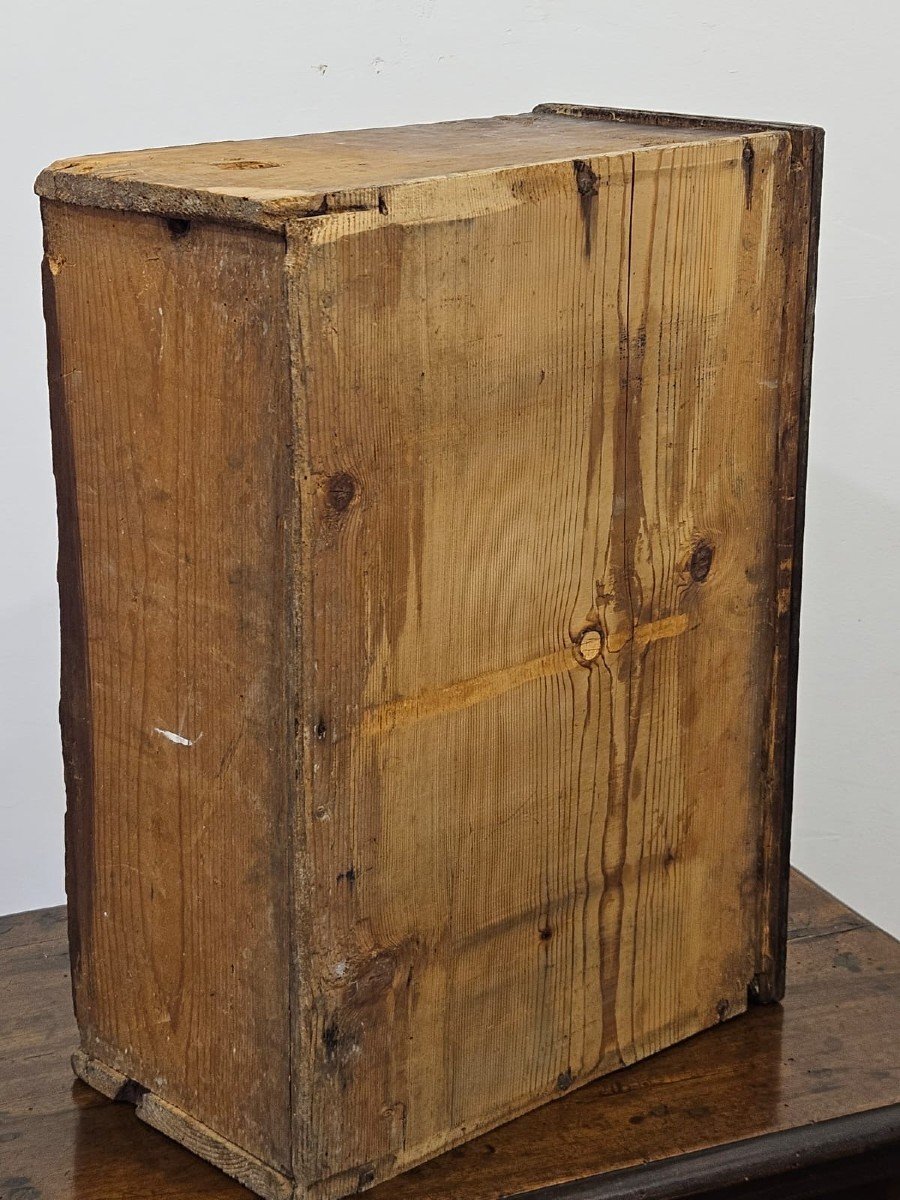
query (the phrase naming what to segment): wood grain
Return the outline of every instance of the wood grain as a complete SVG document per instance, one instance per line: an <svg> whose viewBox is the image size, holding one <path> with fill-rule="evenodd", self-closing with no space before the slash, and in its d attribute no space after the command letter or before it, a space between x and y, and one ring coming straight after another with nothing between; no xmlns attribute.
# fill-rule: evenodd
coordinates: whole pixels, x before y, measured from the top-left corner
<svg viewBox="0 0 900 1200"><path fill-rule="evenodd" d="M644 121L625 127L617 121L588 122L535 113L481 119L164 148L70 158L53 164L37 179L38 194L70 203L197 218L206 217L279 229L294 215L363 207L377 210L382 185L579 158L647 145L703 140L709 135L687 122L674 129L657 130Z"/></svg>
<svg viewBox="0 0 900 1200"><path fill-rule="evenodd" d="M302 1173L345 1189L351 1172L391 1172L463 1136L745 1009L760 936L756 879L766 800L767 714L775 649L777 481L782 412L796 409L781 375L783 296L798 296L784 270L793 217L778 207L791 178L791 137L781 132L599 159L443 187L439 220L427 185L385 194L384 210L297 221L289 232L296 379L301 401L302 590L306 733L304 832L310 857L311 973L318 985L298 1037L310 1048L309 1106L297 1111ZM604 649L589 661L579 647L589 631Z"/></svg>
<svg viewBox="0 0 900 1200"><path fill-rule="evenodd" d="M781 993L805 435L820 140L815 131L551 114L278 141L270 187L217 185L223 167L257 178L277 142L172 150L72 161L41 176L47 235L45 274L61 542L71 944L84 1076L118 1078L159 1126L272 1196L292 1182L298 1200L360 1191L547 1101Z"/></svg>
<svg viewBox="0 0 900 1200"><path fill-rule="evenodd" d="M558 1200L584 1194L607 1195L612 1178L620 1198L672 1193L673 1181L689 1180L693 1154L706 1154L702 1178L730 1163L732 1184L769 1167L781 1136L791 1134L793 1151L807 1162L829 1150L816 1135L826 1125L837 1125L830 1143L848 1148L855 1144L863 1115L886 1129L887 1117L900 1106L900 945L807 880L795 873L792 879L788 990L784 1005L756 1007L746 1015L564 1097L381 1186L372 1193L374 1200L487 1200L556 1185ZM0 919L0 1194L4 1200L107 1200L126 1195L132 1200L240 1200L250 1195L241 1186L136 1119L130 1105L114 1104L71 1077L68 1060L78 1036L69 1005L65 911L53 909ZM796 1180L782 1190L769 1174L759 1181L758 1197L796 1197ZM860 1163L845 1157L828 1163L828 1176L835 1185ZM874 1183L865 1196L881 1197ZM752 1157L755 1138L764 1152Z"/></svg>
<svg viewBox="0 0 900 1200"><path fill-rule="evenodd" d="M64 625L63 721L69 798L68 887L73 912L74 992L84 1051L178 1105L271 1165L289 1164L287 810L290 716L283 656L288 622L284 521L287 504L287 354L280 300L282 251L277 237L213 226L175 227L164 220L45 204L47 308L51 315L51 382L63 546L59 563Z"/></svg>
<svg viewBox="0 0 900 1200"><path fill-rule="evenodd" d="M824 139L823 129L801 125L561 103L545 103L535 106L535 114L584 119L600 123L645 124L659 130L679 130L687 124L699 129L740 134L778 129L790 135L792 171L781 183L777 205L783 224L786 288L805 293L805 304L786 308L779 364L780 435L777 453L778 606L772 681L767 717L769 728L766 771L767 791L759 869L761 935L757 952L758 967L750 995L763 1003L783 997L794 755L808 435ZM744 169L751 203L754 168L752 146L745 147Z"/></svg>

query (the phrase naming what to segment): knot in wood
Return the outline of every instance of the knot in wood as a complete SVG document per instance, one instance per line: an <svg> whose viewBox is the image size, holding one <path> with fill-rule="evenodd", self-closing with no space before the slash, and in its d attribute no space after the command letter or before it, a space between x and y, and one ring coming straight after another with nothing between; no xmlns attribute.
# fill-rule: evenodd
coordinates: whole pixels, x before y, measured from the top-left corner
<svg viewBox="0 0 900 1200"><path fill-rule="evenodd" d="M599 183L597 174L588 162L576 159L573 163L577 189L581 196L592 196L597 194L599 189Z"/></svg>
<svg viewBox="0 0 900 1200"><path fill-rule="evenodd" d="M708 542L700 542L695 548L691 556L689 567L691 578L696 582L704 582L708 577L712 564L714 552L713 548Z"/></svg>
<svg viewBox="0 0 900 1200"><path fill-rule="evenodd" d="M350 473L342 472L330 477L327 482L326 492L329 505L337 512L342 512L346 510L356 495L356 481Z"/></svg>

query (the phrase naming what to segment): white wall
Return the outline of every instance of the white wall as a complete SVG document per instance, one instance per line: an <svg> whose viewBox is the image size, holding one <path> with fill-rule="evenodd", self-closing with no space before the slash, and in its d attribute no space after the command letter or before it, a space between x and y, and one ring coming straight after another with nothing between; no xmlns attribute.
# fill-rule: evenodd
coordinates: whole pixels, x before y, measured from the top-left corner
<svg viewBox="0 0 900 1200"><path fill-rule="evenodd" d="M312 3L301 0L154 0L31 0L5 10L0 99L4 118L0 231L2 235L0 446L0 912L61 902L63 801L56 715L58 637L54 577L55 533L38 275L41 235L31 180L47 161L73 153L520 111L551 99L819 123L828 131L810 467L794 861L866 914L900 934L900 736L900 617L900 478L896 469L900 428L898 193L896 42L900 33L900 12L894 4L702 0L673 4L591 0L420 0Z"/></svg>

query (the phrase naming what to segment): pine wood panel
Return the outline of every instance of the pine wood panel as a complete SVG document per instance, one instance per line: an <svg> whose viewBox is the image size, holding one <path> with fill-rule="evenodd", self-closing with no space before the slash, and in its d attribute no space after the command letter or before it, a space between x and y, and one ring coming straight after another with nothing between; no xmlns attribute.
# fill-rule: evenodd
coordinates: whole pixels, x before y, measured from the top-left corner
<svg viewBox="0 0 900 1200"><path fill-rule="evenodd" d="M51 386L62 536L60 579L63 610L63 731L69 796L68 887L72 916L75 1000L85 1051L196 1116L252 1154L276 1165L289 1163L287 812L290 710L284 666L289 618L284 526L287 503L288 383L284 319L280 308L283 250L273 235L45 204L47 313L51 336Z"/></svg>
<svg viewBox="0 0 900 1200"><path fill-rule="evenodd" d="M757 880L768 749L766 719L774 646L780 370L786 241L798 232L777 206L791 177L791 136L771 133L597 159L440 186L411 187L384 192L382 210L297 221L290 238L303 523L300 540L306 795L302 819L310 865L297 928L309 927L310 985L298 1035L309 1048L309 1092L297 1111L298 1175L326 1179L329 1193L403 1166L464 1135L745 1009L760 934Z"/></svg>

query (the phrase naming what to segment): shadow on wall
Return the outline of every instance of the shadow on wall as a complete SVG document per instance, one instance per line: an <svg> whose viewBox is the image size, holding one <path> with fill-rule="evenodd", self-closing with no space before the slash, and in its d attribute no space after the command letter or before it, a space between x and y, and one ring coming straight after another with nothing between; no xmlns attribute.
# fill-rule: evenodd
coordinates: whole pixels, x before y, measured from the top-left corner
<svg viewBox="0 0 900 1200"><path fill-rule="evenodd" d="M900 841L900 735L900 625L896 599L900 586L900 507L895 498L863 487L829 465L812 462L809 477L803 593L793 849L793 863L894 935L900 935L900 885L896 862Z"/></svg>
<svg viewBox="0 0 900 1200"><path fill-rule="evenodd" d="M58 720L59 671L58 666L59 617L56 596L50 594L30 604L11 607L0 615L0 761L2 773L0 800L0 913L61 903L64 899L63 876L63 822L65 805Z"/></svg>

